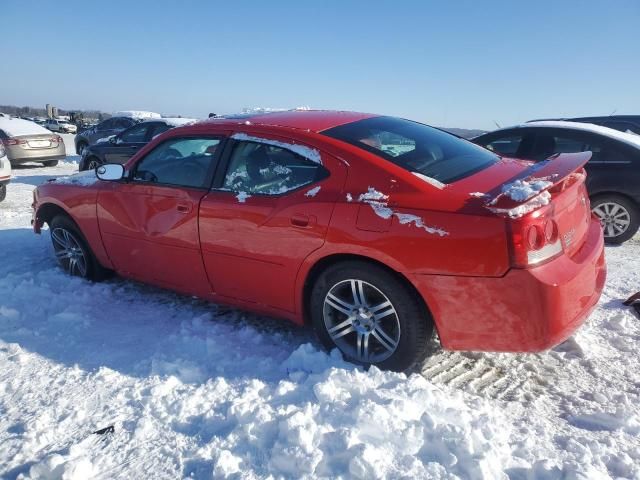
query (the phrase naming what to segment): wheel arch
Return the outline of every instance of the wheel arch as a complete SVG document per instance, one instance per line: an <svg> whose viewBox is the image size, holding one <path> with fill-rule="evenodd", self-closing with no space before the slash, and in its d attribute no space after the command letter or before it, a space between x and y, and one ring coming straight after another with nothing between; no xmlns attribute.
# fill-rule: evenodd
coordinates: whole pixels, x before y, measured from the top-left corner
<svg viewBox="0 0 640 480"><path fill-rule="evenodd" d="M322 272L334 265L347 261L358 261L368 263L382 268L391 274L411 292L417 299L426 315L433 321L433 327L437 330L437 325L433 318L431 310L423 297L413 283L404 275L383 262L368 256L350 253L334 253L318 259L313 264L306 275L302 288L301 308L302 320L305 325L310 325L310 315L309 308L312 289L315 282Z"/></svg>
<svg viewBox="0 0 640 480"><path fill-rule="evenodd" d="M45 223L49 224L54 217L58 215L64 215L70 218L77 226L77 223L69 212L59 205L51 202L40 204L35 216L36 220L36 228L39 230Z"/></svg>

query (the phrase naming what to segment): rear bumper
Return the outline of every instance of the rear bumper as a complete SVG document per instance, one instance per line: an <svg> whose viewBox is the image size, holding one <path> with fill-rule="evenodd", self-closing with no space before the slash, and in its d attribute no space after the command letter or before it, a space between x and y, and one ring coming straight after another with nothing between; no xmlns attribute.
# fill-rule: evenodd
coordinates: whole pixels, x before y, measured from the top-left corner
<svg viewBox="0 0 640 480"><path fill-rule="evenodd" d="M603 290L606 274L603 237L599 222L592 218L584 245L571 257L563 255L552 261L531 269L513 269L501 278L413 275L411 279L430 307L443 347L447 349L492 351L531 352L546 350L566 340L584 322L596 305Z"/></svg>
<svg viewBox="0 0 640 480"><path fill-rule="evenodd" d="M10 156L9 159L12 164L18 164L30 162L39 162L55 160L64 160L66 156L63 151L62 155L57 149L51 153L46 153L41 151L37 152L29 152L28 154L24 154L20 153L15 155Z"/></svg>

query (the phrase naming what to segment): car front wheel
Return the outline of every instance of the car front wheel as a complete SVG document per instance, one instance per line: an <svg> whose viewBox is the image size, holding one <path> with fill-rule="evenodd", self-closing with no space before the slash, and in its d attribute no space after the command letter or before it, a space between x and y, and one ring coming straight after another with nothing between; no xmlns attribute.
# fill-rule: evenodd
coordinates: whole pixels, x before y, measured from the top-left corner
<svg viewBox="0 0 640 480"><path fill-rule="evenodd" d="M94 281L104 278L108 271L101 266L93 254L86 241L73 221L65 215L58 215L52 219L49 225L54 252L59 265L68 273L73 276L77 276Z"/></svg>
<svg viewBox="0 0 640 480"><path fill-rule="evenodd" d="M618 195L604 195L595 198L591 204L592 211L599 219L603 228L603 232L605 241L610 244L620 244L632 238L638 230L640 223L640 214L636 205L626 198Z"/></svg>
<svg viewBox="0 0 640 480"><path fill-rule="evenodd" d="M327 349L338 348L346 359L365 366L374 365L382 369L402 371L421 361L426 357L433 330L433 323L428 313L414 292L390 272L379 266L363 262L354 261L337 264L324 271L318 278L312 290L310 305L312 322L319 338Z"/></svg>

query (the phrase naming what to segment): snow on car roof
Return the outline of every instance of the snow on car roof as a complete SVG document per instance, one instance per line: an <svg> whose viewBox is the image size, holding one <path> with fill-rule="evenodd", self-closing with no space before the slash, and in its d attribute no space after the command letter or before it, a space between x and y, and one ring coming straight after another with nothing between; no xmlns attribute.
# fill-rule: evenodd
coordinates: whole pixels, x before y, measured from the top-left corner
<svg viewBox="0 0 640 480"><path fill-rule="evenodd" d="M151 121L159 122L163 122L171 126L176 127L185 125L197 122L199 120L193 118L171 117L165 117L163 118L148 118L143 121L148 122L153 122Z"/></svg>
<svg viewBox="0 0 640 480"><path fill-rule="evenodd" d="M640 135L623 132L610 128L598 125L580 122L562 121L535 121L519 125L516 127L521 128L533 126L537 127L562 128L585 131L602 135L628 144L636 148L640 148Z"/></svg>
<svg viewBox="0 0 640 480"><path fill-rule="evenodd" d="M9 136L35 135L46 134L50 134L51 132L43 127L31 121L10 117L0 117L0 129L4 131Z"/></svg>
<svg viewBox="0 0 640 480"><path fill-rule="evenodd" d="M144 111L138 111L132 110L130 111L118 111L113 114L114 117L129 117L139 119L155 118L157 119L162 118L160 114L154 112Z"/></svg>

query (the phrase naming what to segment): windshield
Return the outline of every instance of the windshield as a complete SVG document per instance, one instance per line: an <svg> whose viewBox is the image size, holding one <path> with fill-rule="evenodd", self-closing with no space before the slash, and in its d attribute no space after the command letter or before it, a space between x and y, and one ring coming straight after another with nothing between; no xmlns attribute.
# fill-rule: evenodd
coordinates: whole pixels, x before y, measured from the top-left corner
<svg viewBox="0 0 640 480"><path fill-rule="evenodd" d="M470 175L495 163L499 157L485 149L453 135L419 123L393 117L374 117L339 126L322 132L322 134L344 141L373 153L406 169L435 179L443 183L449 183Z"/></svg>

